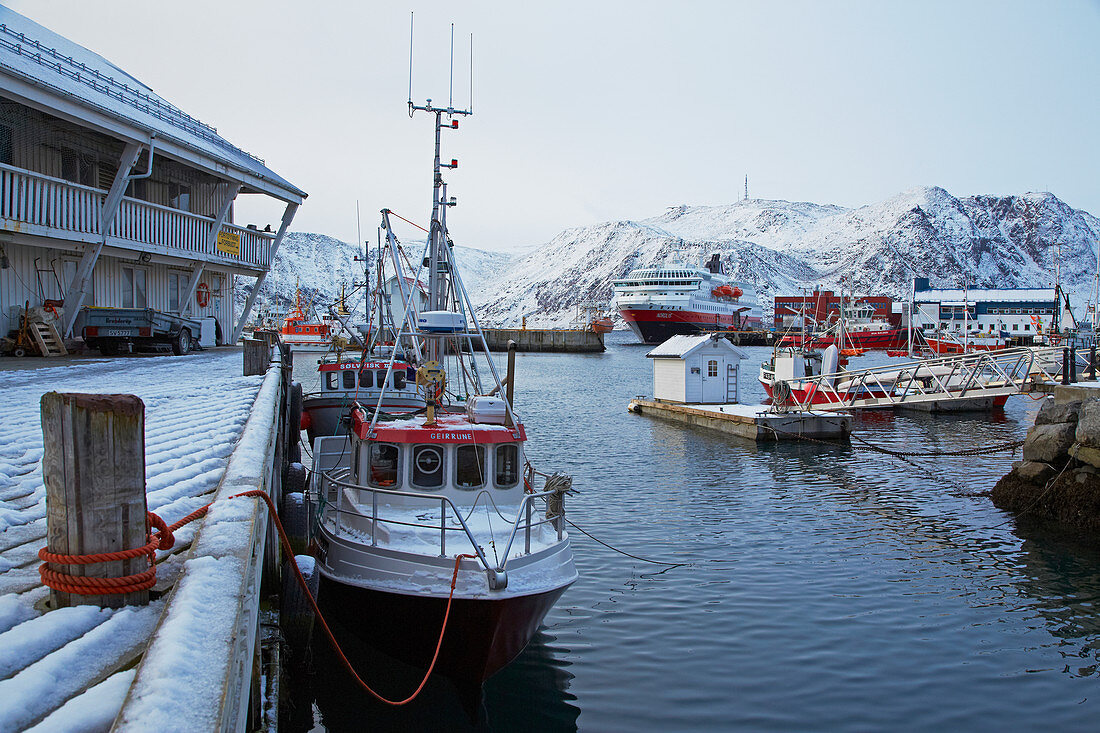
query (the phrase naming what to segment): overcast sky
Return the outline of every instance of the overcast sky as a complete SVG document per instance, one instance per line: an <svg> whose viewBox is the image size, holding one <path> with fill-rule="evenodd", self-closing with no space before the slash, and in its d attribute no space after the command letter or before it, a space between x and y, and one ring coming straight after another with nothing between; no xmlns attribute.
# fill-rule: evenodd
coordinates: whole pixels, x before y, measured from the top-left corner
<svg viewBox="0 0 1100 733"><path fill-rule="evenodd" d="M646 219L675 204L725 204L741 198L747 173L750 196L855 206L875 202L916 185L940 185L956 196L1050 190L1073 206L1100 215L1100 7L1095 1L766 2L312 2L193 0L181 4L128 0L22 0L8 3L17 11L108 58L309 193L293 228L356 240L356 200L363 213L363 237L371 238L383 206L424 224L429 214L432 126L428 116L407 117L409 12L416 11L413 100L447 102L450 23L455 22L455 104L469 102L468 38L474 33L474 113L457 132L445 132L443 155L460 159L460 169L445 176L459 204L448 220L457 244L503 250L545 242L562 229L614 219ZM279 208L239 204L237 222L277 223Z"/></svg>

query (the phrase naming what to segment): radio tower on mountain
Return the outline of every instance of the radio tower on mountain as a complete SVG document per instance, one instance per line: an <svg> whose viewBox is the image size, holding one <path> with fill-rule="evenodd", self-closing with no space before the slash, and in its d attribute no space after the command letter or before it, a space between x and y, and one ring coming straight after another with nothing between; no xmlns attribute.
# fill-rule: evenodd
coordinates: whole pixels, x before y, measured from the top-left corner
<svg viewBox="0 0 1100 733"><path fill-rule="evenodd" d="M748 177L746 173L745 178L745 186L744 199L747 201L749 197L748 194Z"/></svg>

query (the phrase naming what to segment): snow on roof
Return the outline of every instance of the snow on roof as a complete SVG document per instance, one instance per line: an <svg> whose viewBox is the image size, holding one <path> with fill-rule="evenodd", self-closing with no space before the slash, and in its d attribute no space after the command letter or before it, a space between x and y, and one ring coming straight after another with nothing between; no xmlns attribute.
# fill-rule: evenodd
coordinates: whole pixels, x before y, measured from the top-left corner
<svg viewBox="0 0 1100 733"><path fill-rule="evenodd" d="M1055 288L995 288L991 289L935 289L917 291L915 295L915 302L921 303L938 302L942 304L955 303L961 305L965 302L972 304L977 301L984 302L1029 302L1034 301L1051 302L1055 301Z"/></svg>
<svg viewBox="0 0 1100 733"><path fill-rule="evenodd" d="M0 7L0 73L28 80L37 86L146 130L156 132L158 137L169 138L227 165L263 180L298 197L305 197L305 193L266 167L264 161L233 145L217 134L216 129L187 114L153 92L151 88L103 57L5 7Z"/></svg>
<svg viewBox="0 0 1100 733"><path fill-rule="evenodd" d="M683 358L703 347L709 342L713 342L717 348L724 348L739 359L747 358L747 353L724 338L705 334L701 335L675 335L646 354L647 358Z"/></svg>

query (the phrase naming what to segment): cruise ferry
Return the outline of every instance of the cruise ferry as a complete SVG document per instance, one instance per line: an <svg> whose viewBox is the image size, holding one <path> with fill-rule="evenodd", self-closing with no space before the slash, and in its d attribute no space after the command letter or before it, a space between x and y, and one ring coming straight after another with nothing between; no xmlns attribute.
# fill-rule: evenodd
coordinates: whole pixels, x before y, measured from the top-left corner
<svg viewBox="0 0 1100 733"><path fill-rule="evenodd" d="M758 329L762 327L762 314L752 285L735 282L722 273L719 255L715 253L703 268L675 262L633 270L625 279L614 282L615 305L626 323L644 343L661 343L674 335L699 333L705 331Z"/></svg>

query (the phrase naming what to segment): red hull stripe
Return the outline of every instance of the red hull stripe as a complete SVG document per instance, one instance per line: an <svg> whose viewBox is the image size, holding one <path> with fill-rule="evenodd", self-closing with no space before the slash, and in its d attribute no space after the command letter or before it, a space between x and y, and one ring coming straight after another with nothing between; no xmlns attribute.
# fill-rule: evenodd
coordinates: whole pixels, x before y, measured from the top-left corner
<svg viewBox="0 0 1100 733"><path fill-rule="evenodd" d="M654 310L641 310L623 309L619 311L627 322L686 323L684 324L711 326L715 324L734 325L737 321L736 314L721 314L686 311ZM746 323L759 325L762 319L750 317Z"/></svg>

